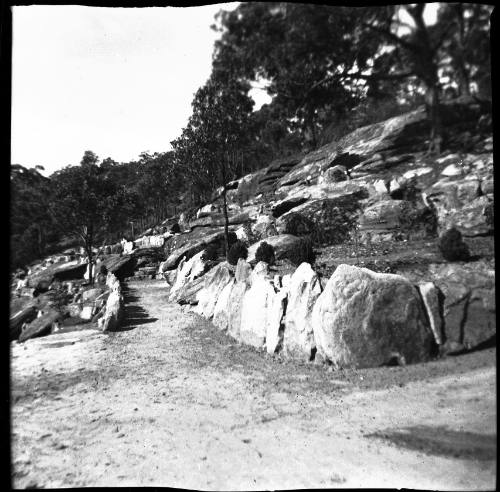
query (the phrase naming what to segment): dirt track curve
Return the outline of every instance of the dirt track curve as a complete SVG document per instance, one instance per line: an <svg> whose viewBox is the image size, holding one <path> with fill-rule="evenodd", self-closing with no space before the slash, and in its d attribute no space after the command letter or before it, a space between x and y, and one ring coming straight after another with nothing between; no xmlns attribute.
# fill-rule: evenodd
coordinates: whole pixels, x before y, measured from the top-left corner
<svg viewBox="0 0 500 492"><path fill-rule="evenodd" d="M13 487L163 486L208 490L254 490L300 488L400 487L426 489L481 490L496 488L496 348L420 365L334 372L312 363L296 364L279 360L237 344L202 318L166 300L168 291L164 281L132 282L126 287L127 319L122 331L110 334L88 331L52 335L11 346Z"/></svg>

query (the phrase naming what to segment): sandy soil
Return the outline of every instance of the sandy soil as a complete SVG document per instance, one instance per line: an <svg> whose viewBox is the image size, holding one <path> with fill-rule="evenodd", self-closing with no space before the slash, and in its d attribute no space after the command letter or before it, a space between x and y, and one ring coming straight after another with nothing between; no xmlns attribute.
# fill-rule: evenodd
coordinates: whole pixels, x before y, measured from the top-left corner
<svg viewBox="0 0 500 492"><path fill-rule="evenodd" d="M105 334L90 330L55 335L12 344L12 437L13 487L164 486L211 490L254 490L300 488L397 487L456 490L488 490L496 487L496 348L419 365L333 372L320 365L290 363L238 344L197 315L167 301L166 283L159 281L129 283L127 291L127 322L119 333Z"/></svg>

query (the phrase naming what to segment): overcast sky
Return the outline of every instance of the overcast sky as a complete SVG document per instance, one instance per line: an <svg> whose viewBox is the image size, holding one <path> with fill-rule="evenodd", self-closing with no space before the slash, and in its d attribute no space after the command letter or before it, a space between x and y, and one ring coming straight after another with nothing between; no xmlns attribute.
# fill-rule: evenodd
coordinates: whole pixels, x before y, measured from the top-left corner
<svg viewBox="0 0 500 492"><path fill-rule="evenodd" d="M210 29L214 16L221 8L234 9L238 3L229 3L185 8L106 8L75 6L27 6L13 7L12 134L12 162L27 166L43 165L47 174L68 164L78 164L85 150L92 150L101 158L111 157L120 162L135 160L142 151L161 152L170 149L170 141L179 136L191 112L191 101L196 90L205 83L210 73L213 44L218 34ZM257 91L257 97L266 97Z"/></svg>

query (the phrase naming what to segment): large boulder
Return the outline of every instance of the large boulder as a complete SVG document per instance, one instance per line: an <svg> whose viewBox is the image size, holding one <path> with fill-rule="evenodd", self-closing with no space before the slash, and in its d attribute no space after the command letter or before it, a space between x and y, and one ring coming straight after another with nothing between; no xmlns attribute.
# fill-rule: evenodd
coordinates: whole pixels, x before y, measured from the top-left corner
<svg viewBox="0 0 500 492"><path fill-rule="evenodd" d="M169 300L175 300L177 292L187 283L191 282L205 273L207 269L208 264L203 258L204 250L203 250L188 260L182 259L178 266L175 282L170 291Z"/></svg>
<svg viewBox="0 0 500 492"><path fill-rule="evenodd" d="M292 357L309 360L313 357L316 346L314 338L312 322L312 312L315 301L321 293L321 286L318 277L311 267L309 263L302 263L292 275L288 289L289 292L284 325L285 325L283 347L285 355Z"/></svg>
<svg viewBox="0 0 500 492"><path fill-rule="evenodd" d="M35 302L30 302L25 306L14 314L10 316L9 323L9 328L10 340L14 340L18 339L21 333L21 330L24 323L29 323L35 318L37 314L37 310Z"/></svg>
<svg viewBox="0 0 500 492"><path fill-rule="evenodd" d="M51 309L49 310L26 325L19 336L19 342L23 342L31 338L42 336L50 334L54 323L58 322L62 317L61 313L55 310Z"/></svg>
<svg viewBox="0 0 500 492"><path fill-rule="evenodd" d="M223 288L218 298L214 308L213 324L221 330L225 332L228 328L229 322L229 313L231 308L230 301L230 297L235 281L234 279Z"/></svg>
<svg viewBox="0 0 500 492"><path fill-rule="evenodd" d="M225 286L233 281L234 275L231 267L226 261L218 265L207 274L204 277L204 287L197 295L198 304L194 310L196 312L206 318L212 318L217 301Z"/></svg>
<svg viewBox="0 0 500 492"><path fill-rule="evenodd" d="M271 236L266 238L255 243L248 248L248 254L247 261L252 265L256 263L256 259L255 257L257 250L262 242L265 242L269 244L274 248L276 260L280 260L291 256L294 250L298 249L304 243L305 239L289 234L279 234L281 235ZM303 258L302 261L308 260L307 258Z"/></svg>
<svg viewBox="0 0 500 492"><path fill-rule="evenodd" d="M174 236L168 240L165 244L164 250L167 258L163 264L163 271L172 270L176 268L183 257L189 259L204 249L210 244L214 244L222 249L224 240L224 232L223 228L198 228L193 231L187 233Z"/></svg>
<svg viewBox="0 0 500 492"><path fill-rule="evenodd" d="M247 290L250 288L252 271L250 264L244 259L240 258L237 264L235 274L235 280L228 297L228 302L227 306L228 312L227 322L228 326L228 334L239 341L242 316L242 309L244 296Z"/></svg>
<svg viewBox="0 0 500 492"><path fill-rule="evenodd" d="M265 344L268 324L272 310L273 300L275 296L275 291L268 275L268 265L263 262L259 262L252 273L251 278L251 285L244 295L241 313L241 322L239 338L241 342L261 349Z"/></svg>
<svg viewBox="0 0 500 492"><path fill-rule="evenodd" d="M342 264L338 266L314 305L312 316L313 329L318 353L333 364L335 368L348 367L374 367L389 363L395 359L411 363L429 359L433 343L433 337L429 327L421 300L415 287L406 279L398 275L376 273L364 268Z"/></svg>

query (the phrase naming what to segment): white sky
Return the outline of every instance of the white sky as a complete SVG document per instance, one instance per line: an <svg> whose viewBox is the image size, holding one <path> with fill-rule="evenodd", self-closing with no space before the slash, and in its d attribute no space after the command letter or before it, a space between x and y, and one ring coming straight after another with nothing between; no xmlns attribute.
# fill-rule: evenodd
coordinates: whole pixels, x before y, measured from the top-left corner
<svg viewBox="0 0 500 492"><path fill-rule="evenodd" d="M76 6L13 6L12 128L11 161L29 167L43 165L47 175L68 164L78 164L85 150L93 150L101 159L111 157L119 162L126 162L137 158L142 151L162 152L170 149L170 141L179 136L191 113L191 102L197 89L204 84L210 74L213 44L219 34L209 29L219 9L234 9L238 2L195 7L125 8L107 8ZM255 110L270 99L264 91L255 90L250 92L256 101ZM425 10L427 15L434 13L436 4Z"/></svg>
<svg viewBox="0 0 500 492"><path fill-rule="evenodd" d="M191 103L194 94L210 75L213 44L219 34L209 29L219 9L234 9L237 3L184 8L107 8L76 6L13 6L12 133L12 162L28 166L43 165L48 174L68 164L78 164L85 150L92 150L101 158L111 157L120 163L136 159L142 151L161 152L170 149L170 141L179 136L191 113ZM265 92L257 91L258 105L266 98Z"/></svg>

